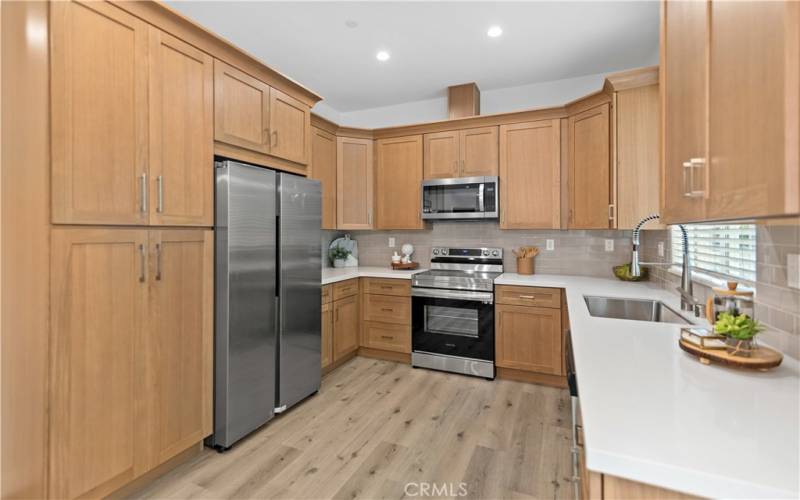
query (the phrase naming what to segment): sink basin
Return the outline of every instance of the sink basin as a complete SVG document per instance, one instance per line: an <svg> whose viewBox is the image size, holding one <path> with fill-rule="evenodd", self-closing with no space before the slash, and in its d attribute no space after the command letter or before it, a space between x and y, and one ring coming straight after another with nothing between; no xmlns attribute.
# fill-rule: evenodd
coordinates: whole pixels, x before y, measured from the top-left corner
<svg viewBox="0 0 800 500"><path fill-rule="evenodd" d="M654 300L627 298L614 298L595 296L583 296L591 316L600 317L641 321L684 324L692 323L660 301Z"/></svg>

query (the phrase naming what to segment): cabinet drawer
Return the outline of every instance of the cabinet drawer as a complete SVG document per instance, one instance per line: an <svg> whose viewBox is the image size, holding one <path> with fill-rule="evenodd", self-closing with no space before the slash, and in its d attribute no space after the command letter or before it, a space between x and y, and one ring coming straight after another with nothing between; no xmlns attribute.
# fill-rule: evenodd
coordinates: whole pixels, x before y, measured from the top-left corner
<svg viewBox="0 0 800 500"><path fill-rule="evenodd" d="M334 301L347 297L358 294L359 289L359 285L358 278L354 278L356 279L352 279L332 284L332 295Z"/></svg>
<svg viewBox="0 0 800 500"><path fill-rule="evenodd" d="M362 345L369 348L385 350L406 353L411 353L411 327L408 325L402 325L369 321L363 322L363 332Z"/></svg>
<svg viewBox="0 0 800 500"><path fill-rule="evenodd" d="M364 278L362 282L364 291L364 293L371 294L376 294L402 296L406 297L410 296L411 288L411 281L403 279L368 278L367 278Z"/></svg>
<svg viewBox="0 0 800 500"><path fill-rule="evenodd" d="M363 314L362 319L366 321L377 321L405 325L411 325L411 298L385 295L365 294L363 297Z"/></svg>
<svg viewBox="0 0 800 500"><path fill-rule="evenodd" d="M560 309L561 297L561 289L555 288L545 288L521 286L500 285L496 287L495 299L496 303L501 304L532 306Z"/></svg>
<svg viewBox="0 0 800 500"><path fill-rule="evenodd" d="M321 289L321 303L324 304L330 303L332 300L332 285L324 285Z"/></svg>

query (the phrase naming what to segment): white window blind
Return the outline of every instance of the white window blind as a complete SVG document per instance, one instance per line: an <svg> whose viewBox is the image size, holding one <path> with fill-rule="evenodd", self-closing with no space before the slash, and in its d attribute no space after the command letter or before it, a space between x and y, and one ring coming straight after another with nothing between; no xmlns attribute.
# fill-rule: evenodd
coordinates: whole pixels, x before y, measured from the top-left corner
<svg viewBox="0 0 800 500"><path fill-rule="evenodd" d="M727 224L715 225L696 224L685 226L689 236L689 247L692 268L724 276L750 281L756 281L756 230L754 224ZM678 265L682 264L682 235L678 226L672 226L671 237L672 262Z"/></svg>

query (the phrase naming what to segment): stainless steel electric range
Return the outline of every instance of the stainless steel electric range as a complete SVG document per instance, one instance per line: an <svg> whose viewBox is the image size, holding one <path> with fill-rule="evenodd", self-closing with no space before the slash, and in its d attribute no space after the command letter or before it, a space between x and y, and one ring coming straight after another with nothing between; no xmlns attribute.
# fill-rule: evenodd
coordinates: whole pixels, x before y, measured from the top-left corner
<svg viewBox="0 0 800 500"><path fill-rule="evenodd" d="M434 247L431 256L431 270L414 275L412 279L412 366L440 370L493 379L495 375L494 281L503 271L503 250L499 248L450 248Z"/></svg>

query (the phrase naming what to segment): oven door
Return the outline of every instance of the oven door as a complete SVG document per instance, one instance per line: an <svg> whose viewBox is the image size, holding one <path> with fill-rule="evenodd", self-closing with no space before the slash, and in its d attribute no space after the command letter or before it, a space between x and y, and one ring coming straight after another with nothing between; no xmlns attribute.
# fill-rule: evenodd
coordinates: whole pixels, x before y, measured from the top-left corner
<svg viewBox="0 0 800 500"><path fill-rule="evenodd" d="M489 292L446 290L423 288L412 288L412 351L417 352L436 354L494 362L495 349L494 338L494 315L493 294Z"/></svg>

